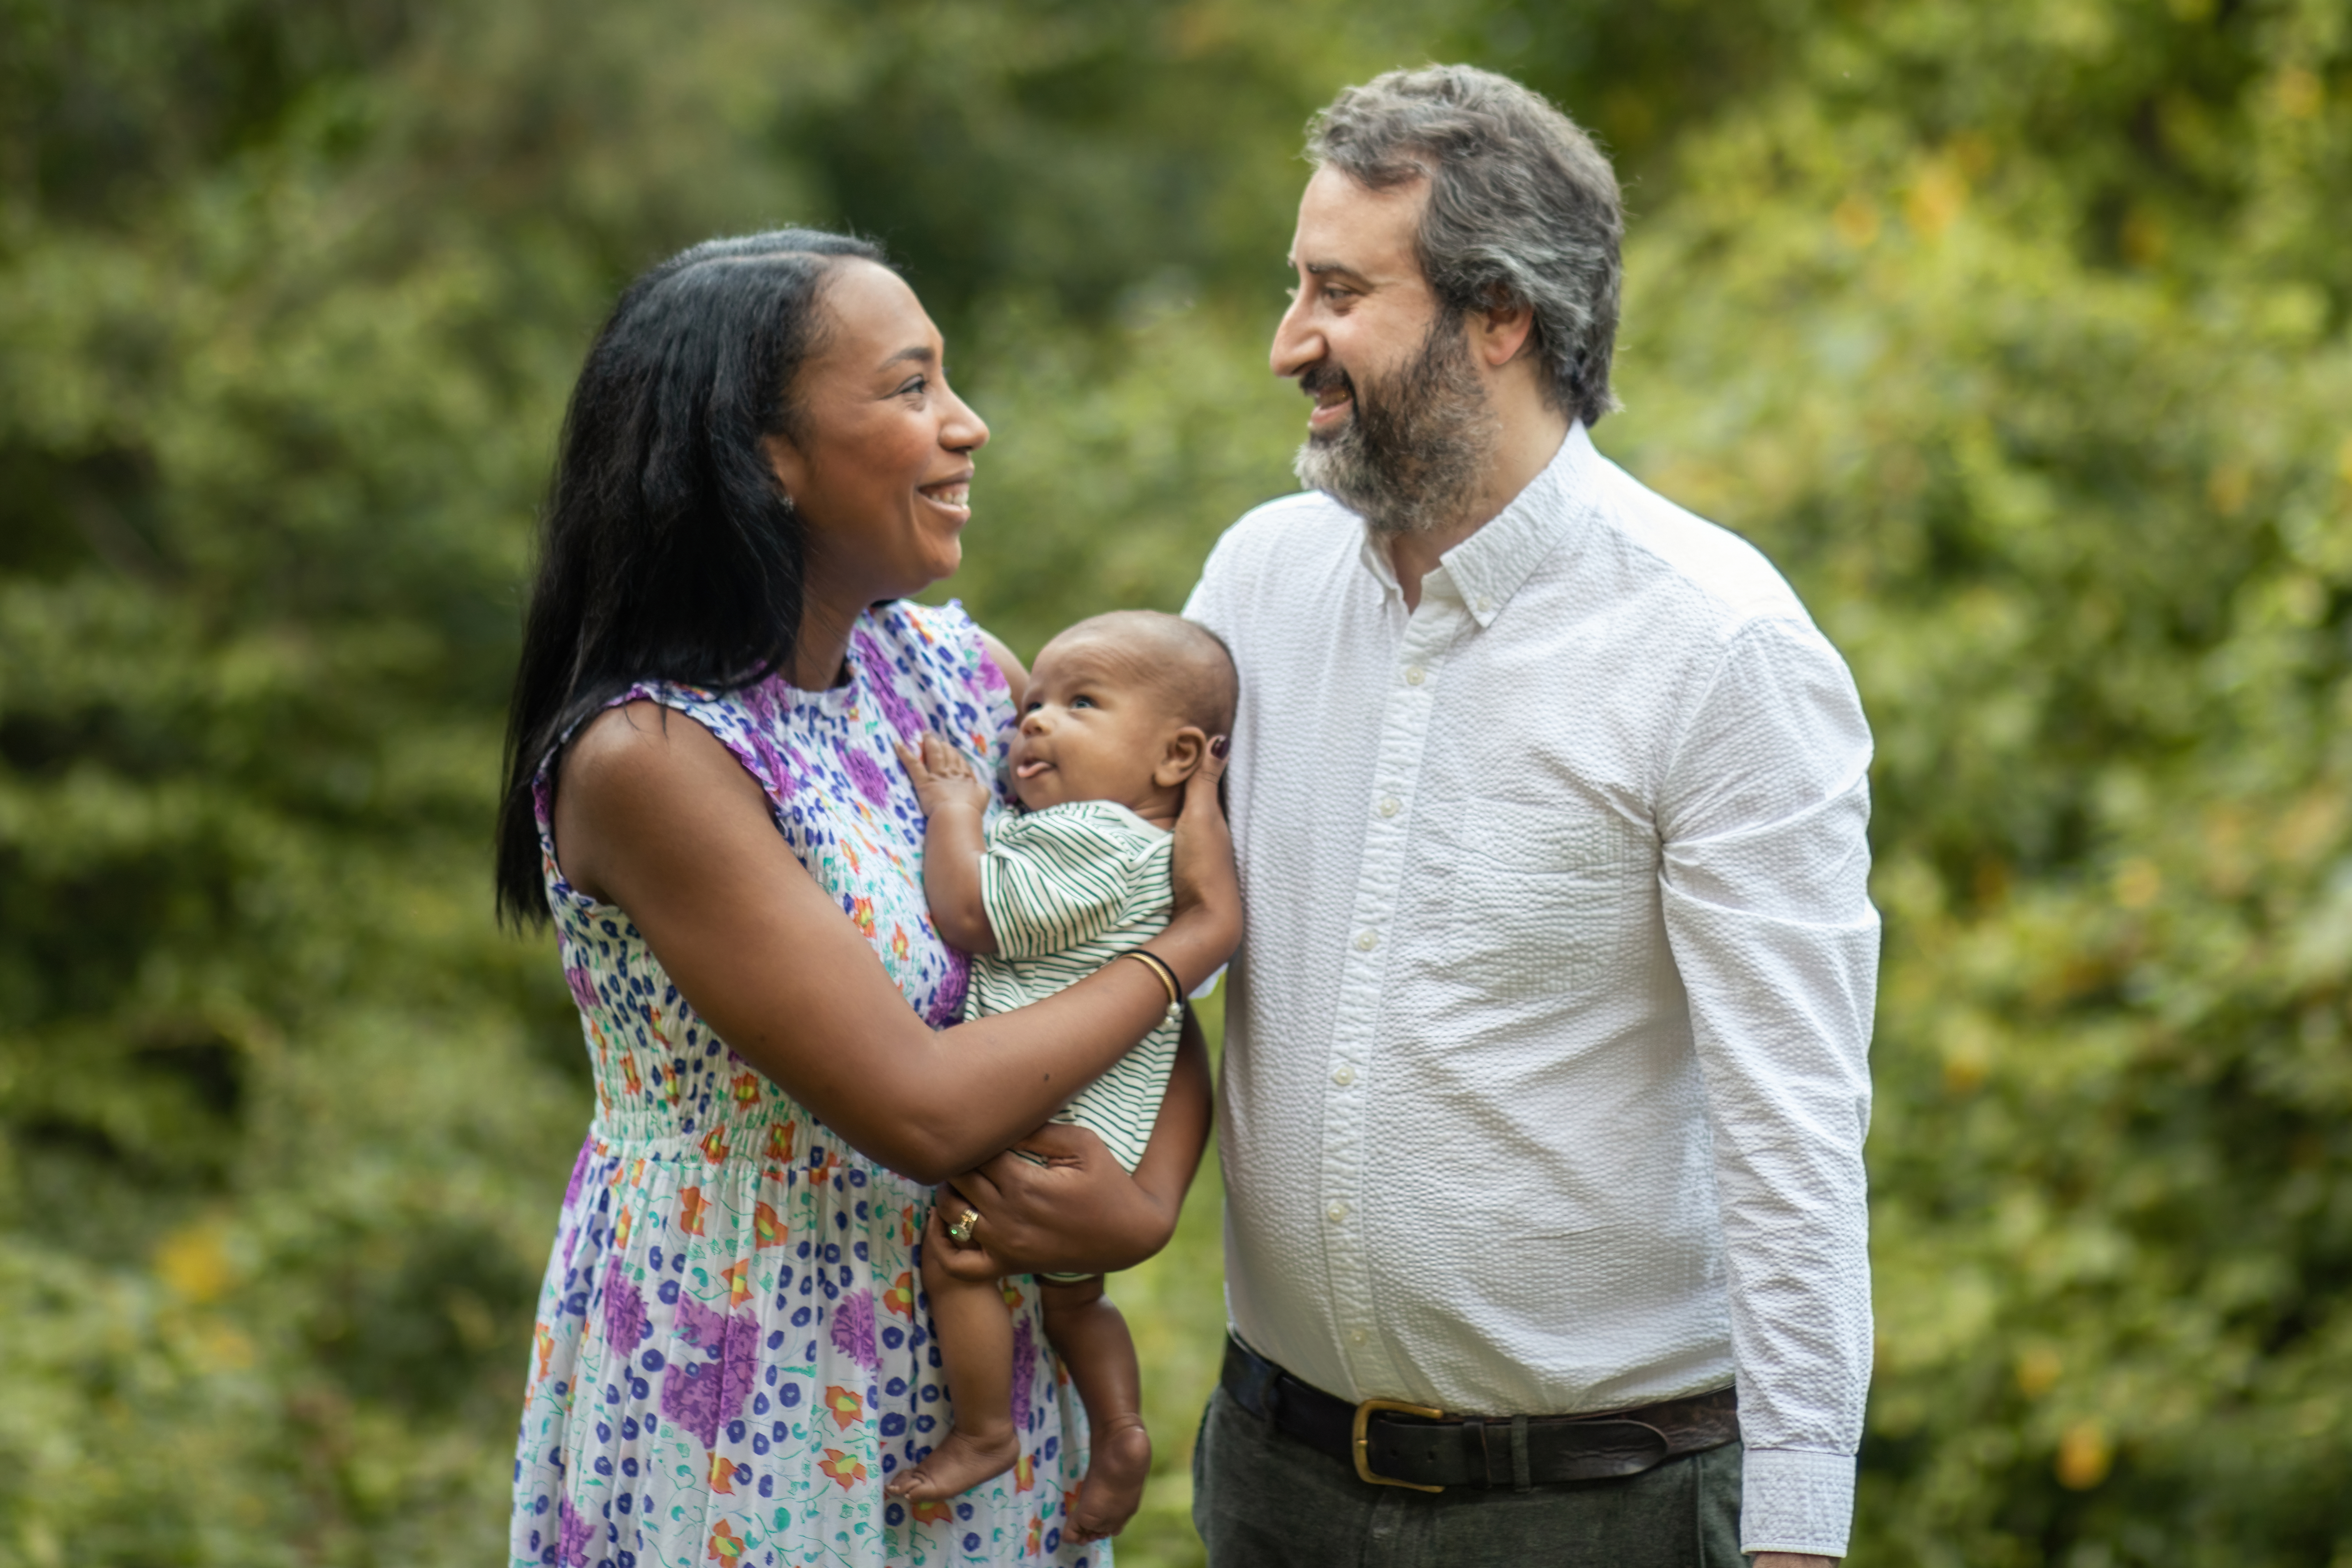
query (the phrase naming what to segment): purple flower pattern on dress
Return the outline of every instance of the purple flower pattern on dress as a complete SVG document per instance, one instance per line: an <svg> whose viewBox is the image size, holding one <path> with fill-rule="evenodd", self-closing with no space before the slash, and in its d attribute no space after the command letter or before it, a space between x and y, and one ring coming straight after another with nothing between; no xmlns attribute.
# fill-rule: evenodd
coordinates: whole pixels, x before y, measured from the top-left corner
<svg viewBox="0 0 2352 1568"><path fill-rule="evenodd" d="M928 728L914 707L887 681L876 683L875 693L877 701L898 738L911 745ZM861 636L855 640L858 657L868 672L887 668L890 662L887 656L871 637Z"/></svg>
<svg viewBox="0 0 2352 1568"><path fill-rule="evenodd" d="M889 792L888 781L875 759L865 752L843 748L838 752L845 770L862 795L877 806L887 804Z"/></svg>
<svg viewBox="0 0 2352 1568"><path fill-rule="evenodd" d="M875 1300L871 1289L843 1295L835 1310L830 1337L833 1347L849 1357L863 1368L871 1371L880 1364L876 1341Z"/></svg>
<svg viewBox="0 0 2352 1568"><path fill-rule="evenodd" d="M679 1300L677 1322L679 1342L701 1349L705 1359L694 1360L682 1352L668 1360L661 1400L662 1415L698 1436L706 1449L717 1447L719 1428L738 1418L758 1372L759 1326L750 1316L730 1317L684 1296Z"/></svg>
<svg viewBox="0 0 2352 1568"><path fill-rule="evenodd" d="M1028 1318L1022 1318L1015 1325L1013 1343L1013 1367L1012 1405L1013 1420L1017 1429L1027 1431L1032 1409L1032 1391L1038 1358L1036 1339Z"/></svg>
<svg viewBox="0 0 2352 1568"><path fill-rule="evenodd" d="M510 1568L606 1562L707 1563L722 1539L760 1542L740 1559L878 1568L1095 1568L1101 1552L1060 1532L1063 1501L1087 1462L1082 1416L1043 1346L1034 1284L1016 1283L1017 1400L1035 1469L1026 1492L1009 1473L958 1499L952 1521L919 1521L880 1493L889 1473L937 1442L946 1393L926 1314L879 1310L883 1294L908 1279L932 1195L854 1151L726 1047L685 1002L622 910L588 900L563 882L547 835L551 799L543 773L534 791L566 984L580 1012L597 1088L597 1121L570 1184L541 1302L515 1476ZM968 985L968 961L939 940L920 888L923 817L892 743L928 730L1000 769L1013 716L1002 682L961 611L894 604L860 618L847 684L810 693L774 678L731 694L650 683L622 695L658 702L706 727L763 787L777 831L811 876L857 923L913 1010L938 1027L956 1020Z"/></svg>
<svg viewBox="0 0 2352 1568"><path fill-rule="evenodd" d="M604 1321L608 1342L623 1357L632 1355L652 1331L641 1289L624 1273L624 1259L616 1254L607 1273L604 1297Z"/></svg>
<svg viewBox="0 0 2352 1568"><path fill-rule="evenodd" d="M567 1207L575 1203L591 1163L594 1150L593 1141L583 1142L568 1182L564 1200Z"/></svg>
<svg viewBox="0 0 2352 1568"><path fill-rule="evenodd" d="M575 1510L568 1497L561 1502L559 1515L559 1535L555 1561L565 1568L584 1568L588 1561L588 1547L593 1532L593 1522Z"/></svg>

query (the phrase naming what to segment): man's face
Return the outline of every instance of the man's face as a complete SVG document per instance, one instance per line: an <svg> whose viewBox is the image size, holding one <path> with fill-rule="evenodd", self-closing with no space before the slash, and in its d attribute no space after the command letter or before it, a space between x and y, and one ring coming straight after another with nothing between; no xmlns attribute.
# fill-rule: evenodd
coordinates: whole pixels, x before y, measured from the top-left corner
<svg viewBox="0 0 2352 1568"><path fill-rule="evenodd" d="M1269 363L1277 374L1295 377L1315 403L1295 466L1302 482L1330 494L1383 533L1440 526L1476 487L1497 438L1486 386L1471 356L1464 321L1443 306L1422 271L1413 243L1429 190L1425 180L1378 192L1329 167L1316 173L1302 199L1291 258L1299 284L1276 334Z"/></svg>

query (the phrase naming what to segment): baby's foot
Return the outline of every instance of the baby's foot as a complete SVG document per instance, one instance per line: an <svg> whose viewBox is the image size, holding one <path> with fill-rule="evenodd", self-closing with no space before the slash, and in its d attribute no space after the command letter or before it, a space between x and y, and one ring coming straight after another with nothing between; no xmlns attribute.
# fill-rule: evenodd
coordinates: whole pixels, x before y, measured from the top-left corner
<svg viewBox="0 0 2352 1568"><path fill-rule="evenodd" d="M1138 1509L1150 1466L1152 1450L1149 1434L1139 1417L1127 1416L1091 1438L1089 1468L1070 1504L1070 1531L1082 1542L1118 1535Z"/></svg>
<svg viewBox="0 0 2352 1568"><path fill-rule="evenodd" d="M950 1499L1011 1468L1019 1454L1017 1436L1008 1424L995 1435L976 1437L959 1426L922 1462L897 1473L885 1486L886 1496L917 1502Z"/></svg>

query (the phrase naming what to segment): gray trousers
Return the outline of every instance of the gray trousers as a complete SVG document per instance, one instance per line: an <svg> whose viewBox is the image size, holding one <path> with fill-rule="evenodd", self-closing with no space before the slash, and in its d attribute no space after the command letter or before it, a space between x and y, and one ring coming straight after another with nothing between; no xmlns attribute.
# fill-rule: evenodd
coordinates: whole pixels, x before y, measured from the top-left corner
<svg viewBox="0 0 2352 1568"><path fill-rule="evenodd" d="M1308 1447L1240 1406L1221 1389L1212 1394L1194 1454L1192 1516L1212 1568L1747 1568L1738 1545L1742 1451L1738 1443L1675 1458L1634 1477L1517 1492L1454 1488L1438 1495L1365 1484L1348 1463Z"/></svg>

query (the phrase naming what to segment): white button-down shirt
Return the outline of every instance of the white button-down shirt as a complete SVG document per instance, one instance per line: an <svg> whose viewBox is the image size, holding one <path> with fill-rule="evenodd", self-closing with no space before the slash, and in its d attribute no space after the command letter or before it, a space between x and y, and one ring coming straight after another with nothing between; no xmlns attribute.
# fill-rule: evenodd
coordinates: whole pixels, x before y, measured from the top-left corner
<svg viewBox="0 0 2352 1568"><path fill-rule="evenodd" d="M1351 512L1313 492L1273 502L1243 518L1216 546L1186 612L1228 643L1243 679L1229 787L1247 924L1232 978L1221 1101L1229 1315L1241 1338L1303 1379L1349 1400L1390 1396L1475 1415L1590 1413L1738 1384L1745 1445L1744 1547L1843 1553L1872 1350L1863 1145L1879 922L1866 895L1869 734L1847 669L1773 567L1744 541L1664 501L1597 453L1581 426L1509 508L1442 558L1409 614L1388 559Z"/></svg>

